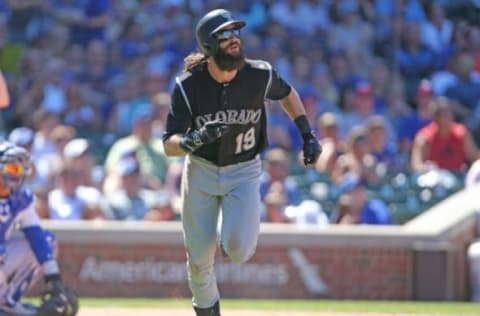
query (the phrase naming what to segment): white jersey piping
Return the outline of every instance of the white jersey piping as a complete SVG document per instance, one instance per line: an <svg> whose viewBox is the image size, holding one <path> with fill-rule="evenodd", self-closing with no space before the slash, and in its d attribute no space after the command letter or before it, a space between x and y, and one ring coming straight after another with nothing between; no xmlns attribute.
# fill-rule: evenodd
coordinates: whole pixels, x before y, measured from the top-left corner
<svg viewBox="0 0 480 316"><path fill-rule="evenodd" d="M188 98L181 82L177 76L176 78L176 82L178 85L180 89L187 106L191 114L193 114L192 111L191 106L189 102Z"/></svg>

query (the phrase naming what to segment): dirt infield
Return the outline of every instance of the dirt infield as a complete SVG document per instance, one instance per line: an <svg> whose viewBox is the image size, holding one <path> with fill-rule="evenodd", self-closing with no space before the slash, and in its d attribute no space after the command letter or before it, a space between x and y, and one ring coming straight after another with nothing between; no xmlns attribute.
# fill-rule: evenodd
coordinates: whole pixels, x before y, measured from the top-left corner
<svg viewBox="0 0 480 316"><path fill-rule="evenodd" d="M175 308L176 309L156 308L127 309L117 308L82 308L78 316L160 316L158 315L167 316L173 315L176 316L194 316L193 310L189 309ZM397 313L393 314L385 313L369 313L347 312L305 311L299 311L295 312L291 311L248 310L230 310L226 309L222 312L222 316L302 316L389 316L393 315L398 316L422 316L419 314L405 314Z"/></svg>

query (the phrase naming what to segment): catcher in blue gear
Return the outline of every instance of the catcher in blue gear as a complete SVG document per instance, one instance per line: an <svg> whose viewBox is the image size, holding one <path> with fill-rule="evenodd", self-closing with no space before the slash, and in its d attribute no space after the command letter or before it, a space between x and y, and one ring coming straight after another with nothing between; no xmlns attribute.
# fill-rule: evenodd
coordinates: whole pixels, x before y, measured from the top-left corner
<svg viewBox="0 0 480 316"><path fill-rule="evenodd" d="M40 225L40 221L34 206L34 197L31 190L23 185L31 169L32 165L29 153L23 148L3 140L0 144L0 316L17 316L22 315L47 316L74 316L78 311L78 299L74 292L63 284L57 261L55 257L55 236L50 232L43 229ZM42 296L41 305L37 306L20 302L21 298L30 287L43 277L46 285L46 290Z"/></svg>

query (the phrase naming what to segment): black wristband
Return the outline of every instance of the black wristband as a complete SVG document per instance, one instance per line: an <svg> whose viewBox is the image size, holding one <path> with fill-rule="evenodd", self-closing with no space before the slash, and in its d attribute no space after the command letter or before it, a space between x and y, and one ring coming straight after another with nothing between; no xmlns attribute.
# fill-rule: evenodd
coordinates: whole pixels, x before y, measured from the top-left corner
<svg viewBox="0 0 480 316"><path fill-rule="evenodd" d="M45 277L45 282L47 283L55 281L61 281L61 275L56 273L57 274L53 274L47 275Z"/></svg>
<svg viewBox="0 0 480 316"><path fill-rule="evenodd" d="M312 139L316 139L316 136L314 131L312 130L307 133L302 134L302 137L304 141L308 141Z"/></svg>
<svg viewBox="0 0 480 316"><path fill-rule="evenodd" d="M306 134L311 134L311 128L307 118L306 115L301 115L296 118L295 119L294 121L302 136Z"/></svg>

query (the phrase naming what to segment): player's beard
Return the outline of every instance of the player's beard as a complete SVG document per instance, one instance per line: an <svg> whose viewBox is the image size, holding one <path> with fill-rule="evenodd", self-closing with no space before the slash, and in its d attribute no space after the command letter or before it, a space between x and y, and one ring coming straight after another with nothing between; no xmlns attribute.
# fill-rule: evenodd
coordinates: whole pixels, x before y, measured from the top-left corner
<svg viewBox="0 0 480 316"><path fill-rule="evenodd" d="M212 56L219 69L223 71L228 71L237 70L242 68L245 62L245 58L242 45L238 43L239 47L239 52L234 55L226 53L227 47L224 49L219 48L216 53Z"/></svg>

